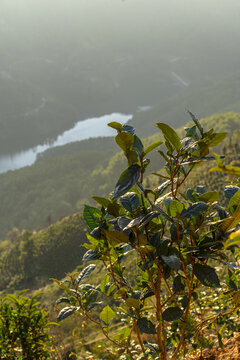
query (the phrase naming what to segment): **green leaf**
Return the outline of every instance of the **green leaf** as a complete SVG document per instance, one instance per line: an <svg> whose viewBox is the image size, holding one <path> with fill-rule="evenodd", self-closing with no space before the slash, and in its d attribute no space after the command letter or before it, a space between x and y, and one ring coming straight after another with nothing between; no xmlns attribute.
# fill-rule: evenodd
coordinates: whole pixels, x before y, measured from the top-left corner
<svg viewBox="0 0 240 360"><path fill-rule="evenodd" d="M138 309L140 307L141 303L142 302L138 299L132 298L127 298L125 302L128 307L135 307L133 308Z"/></svg>
<svg viewBox="0 0 240 360"><path fill-rule="evenodd" d="M141 318L137 320L137 325L140 331L140 333L152 334L156 334L156 329L154 325L151 321L146 318Z"/></svg>
<svg viewBox="0 0 240 360"><path fill-rule="evenodd" d="M220 287L220 283L217 275L214 268L211 267L207 265L198 263L195 263L193 267L193 270L194 274L201 283L206 286L211 287Z"/></svg>
<svg viewBox="0 0 240 360"><path fill-rule="evenodd" d="M225 232L226 232L233 228L239 223L240 217L240 204L239 204L233 214L229 217L224 219L221 224L220 229Z"/></svg>
<svg viewBox="0 0 240 360"><path fill-rule="evenodd" d="M181 217L190 218L192 216L197 216L202 215L203 212L207 211L208 207L206 203L204 202L198 202L191 205L186 209L183 210L181 214Z"/></svg>
<svg viewBox="0 0 240 360"><path fill-rule="evenodd" d="M234 176L240 177L240 167L237 167L228 165L224 165L220 167L220 166L215 167L209 170L211 172L215 171L220 172L226 173L232 175L236 175Z"/></svg>
<svg viewBox="0 0 240 360"><path fill-rule="evenodd" d="M141 159L143 152L144 148L142 143L140 139L135 134L134 137L134 142L132 147L136 152Z"/></svg>
<svg viewBox="0 0 240 360"><path fill-rule="evenodd" d="M172 200L169 205L168 212L169 210L169 215L173 217L175 217L180 214L181 214L185 207L184 206L179 200Z"/></svg>
<svg viewBox="0 0 240 360"><path fill-rule="evenodd" d="M102 280L99 288L101 292L105 293L105 286L109 283L110 277L108 274L104 276Z"/></svg>
<svg viewBox="0 0 240 360"><path fill-rule="evenodd" d="M224 345L222 341L222 336L220 332L218 332L217 336L218 334L218 343L221 349L225 349Z"/></svg>
<svg viewBox="0 0 240 360"><path fill-rule="evenodd" d="M84 255L82 259L84 261L96 260L100 258L101 256L101 254L94 250L91 249L87 251Z"/></svg>
<svg viewBox="0 0 240 360"><path fill-rule="evenodd" d="M227 240L225 244L225 248L227 248L233 246L240 246L240 230L237 231L232 233L231 233L228 240Z"/></svg>
<svg viewBox="0 0 240 360"><path fill-rule="evenodd" d="M91 206L85 205L84 208L83 216L86 223L89 229L92 230L98 226L99 225L99 221L101 218L102 214L100 210L96 208Z"/></svg>
<svg viewBox="0 0 240 360"><path fill-rule="evenodd" d="M124 131L120 133L115 137L116 144L117 143L122 150L126 153L132 146L134 142L134 137L128 132Z"/></svg>
<svg viewBox="0 0 240 360"><path fill-rule="evenodd" d="M228 209L231 215L232 214L235 212L235 211L237 207L240 203L240 190L238 190L231 198L229 202Z"/></svg>
<svg viewBox="0 0 240 360"><path fill-rule="evenodd" d="M79 310L79 307L69 306L70 307L66 307L61 310L58 315L57 318L58 321L61 321L73 314L75 311Z"/></svg>
<svg viewBox="0 0 240 360"><path fill-rule="evenodd" d="M230 200L235 193L239 190L240 190L240 188L237 186L233 185L229 185L225 187L224 190L224 194L226 198Z"/></svg>
<svg viewBox="0 0 240 360"><path fill-rule="evenodd" d="M102 311L100 314L100 319L108 326L113 318L115 317L115 312L107 305Z"/></svg>
<svg viewBox="0 0 240 360"><path fill-rule="evenodd" d="M153 143L146 147L144 151L144 155L146 155L150 152L158 147L162 144L164 143L161 141L157 141Z"/></svg>
<svg viewBox="0 0 240 360"><path fill-rule="evenodd" d="M62 297L60 298L56 301L56 303L57 305L61 303L69 303L72 301L68 298L66 297Z"/></svg>
<svg viewBox="0 0 240 360"><path fill-rule="evenodd" d="M115 199L124 194L137 182L140 176L141 170L140 166L138 164L134 164L127 168L121 175L115 187L113 198Z"/></svg>
<svg viewBox="0 0 240 360"><path fill-rule="evenodd" d="M199 130L201 135L203 136L203 129L199 121L195 116L193 113L188 110L187 111L188 113L191 117L194 123L195 123Z"/></svg>
<svg viewBox="0 0 240 360"><path fill-rule="evenodd" d="M209 191L211 192L207 192L199 196L198 195L198 200L202 201L206 203L212 203L216 201L218 201L220 195L219 195L218 191Z"/></svg>
<svg viewBox="0 0 240 360"><path fill-rule="evenodd" d="M103 197L96 196L92 196L93 199L98 203L105 208L109 207L108 206L111 202L111 201Z"/></svg>
<svg viewBox="0 0 240 360"><path fill-rule="evenodd" d="M121 132L123 127L124 126L120 123L116 122L111 122L107 124L108 126L115 129L119 132Z"/></svg>
<svg viewBox="0 0 240 360"><path fill-rule="evenodd" d="M171 128L171 127L166 124L162 123L157 123L157 127L161 130L164 136L174 147L178 152L181 149L182 145L179 137L175 131L175 130Z"/></svg>
<svg viewBox="0 0 240 360"><path fill-rule="evenodd" d="M131 212L135 210L139 207L140 203L139 198L137 194L133 192L129 192L122 196L121 196L119 200L121 204L127 211Z"/></svg>
<svg viewBox="0 0 240 360"><path fill-rule="evenodd" d="M91 264L89 265L85 268L82 271L79 275L77 279L75 280L75 284L80 284L82 281L83 280L88 277L95 268L96 266L95 264Z"/></svg>
<svg viewBox="0 0 240 360"><path fill-rule="evenodd" d="M179 275L174 278L173 287L173 292L178 292L183 291L185 287L183 283L182 284L182 279L180 275Z"/></svg>
<svg viewBox="0 0 240 360"><path fill-rule="evenodd" d="M212 147L216 146L224 140L227 135L227 133L225 132L221 133L217 133L211 134L213 135L209 138L211 139L207 141L206 144L208 147Z"/></svg>
<svg viewBox="0 0 240 360"><path fill-rule="evenodd" d="M114 246L123 243L128 243L129 239L129 237L124 233L120 231L105 231L104 229L104 233L110 245Z"/></svg>
<svg viewBox="0 0 240 360"><path fill-rule="evenodd" d="M181 262L179 258L178 257L174 255L166 256L162 255L161 257L164 262L171 268L175 270L177 272L179 271L181 266Z"/></svg>
<svg viewBox="0 0 240 360"><path fill-rule="evenodd" d="M162 319L169 322L174 321L180 319L183 313L183 311L178 307L168 307L162 314Z"/></svg>

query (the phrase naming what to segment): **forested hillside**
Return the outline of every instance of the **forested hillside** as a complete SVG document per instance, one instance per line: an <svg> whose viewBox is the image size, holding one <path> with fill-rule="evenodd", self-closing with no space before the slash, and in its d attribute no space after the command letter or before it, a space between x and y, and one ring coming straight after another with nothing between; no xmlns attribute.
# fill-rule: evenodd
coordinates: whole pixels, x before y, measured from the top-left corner
<svg viewBox="0 0 240 360"><path fill-rule="evenodd" d="M0 191L5 211L1 213L2 231L1 256L1 288L10 287L16 288L35 287L46 284L50 277L61 277L67 272L72 271L74 267L81 264L81 256L85 250L80 246L86 241L84 233L86 229L81 215L84 203L96 203L91 199L91 195L106 196L113 189L118 177L125 167L125 160L112 139L97 139L79 143L50 151L32 167L8 173L0 176L3 181ZM216 128L218 132L228 131L229 135L216 151L225 156L223 163L240 166L239 131L240 123L240 115L236 113L226 113L202 119L201 124L207 129ZM202 164L183 185L185 190L201 185L206 186L207 191L220 190L221 196L221 201L224 201L223 189L225 184L231 177L217 173L209 173L209 169L214 166L215 161ZM146 187L156 187L162 183L162 179L150 173L160 171L163 164L157 151L154 151L151 159L152 163L145 181ZM160 133L156 134L144 140L145 146L160 139ZM59 218L75 212L75 214L52 225ZM8 200L9 192L15 198L15 202L11 204ZM185 130L181 128L177 130L180 136L184 135ZM35 232L38 227L47 228ZM95 141L95 152L91 149ZM112 156L113 151L117 153ZM9 231L8 236L5 231ZM35 201L31 202L32 197ZM27 184L24 188L23 184Z"/></svg>
<svg viewBox="0 0 240 360"><path fill-rule="evenodd" d="M84 203L91 203L91 195L104 196L112 190L114 183L124 168L124 159L118 150L113 138L92 139L47 151L33 166L14 171L10 171L0 175L0 195L1 199L0 216L0 235L3 240L7 232L16 227L20 229L38 229L56 221L61 217L66 216L83 209ZM216 131L222 132L226 131L230 134L240 127L240 115L236 113L228 113L211 116L200 120L206 128L216 128ZM156 151L151 156L149 171L158 171L162 163ZM146 144L161 139L160 133L156 132L152 137L144 140ZM183 136L184 129L179 127L178 132Z"/></svg>

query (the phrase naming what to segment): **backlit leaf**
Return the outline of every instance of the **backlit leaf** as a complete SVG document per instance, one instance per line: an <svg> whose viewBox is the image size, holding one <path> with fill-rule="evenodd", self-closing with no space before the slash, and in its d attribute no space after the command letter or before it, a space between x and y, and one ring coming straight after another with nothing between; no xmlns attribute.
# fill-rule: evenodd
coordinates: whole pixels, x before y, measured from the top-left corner
<svg viewBox="0 0 240 360"><path fill-rule="evenodd" d="M174 147L177 151L181 149L182 145L179 137L175 131L175 130L171 128L171 127L166 124L162 123L157 123L157 127L161 130L164 136Z"/></svg>
<svg viewBox="0 0 240 360"><path fill-rule="evenodd" d="M91 206L85 205L84 208L83 216L86 223L89 229L92 230L98 226L99 225L99 221L101 218L102 214L100 210L96 208Z"/></svg>
<svg viewBox="0 0 240 360"><path fill-rule="evenodd" d="M220 195L219 195L218 191L209 191L211 192L207 192L199 196L198 199L201 201L208 203L210 202L210 203L214 202L218 200Z"/></svg>
<svg viewBox="0 0 240 360"><path fill-rule="evenodd" d="M116 122L111 122L107 124L108 126L115 129L119 132L121 132L123 127L124 126L120 123Z"/></svg>
<svg viewBox="0 0 240 360"><path fill-rule="evenodd" d="M134 142L134 137L129 132L123 131L122 132L118 134L115 138L115 140L116 142L123 151L126 152L130 149Z"/></svg>
<svg viewBox="0 0 240 360"><path fill-rule="evenodd" d="M99 316L100 316L100 318L107 326L109 325L111 320L114 318L115 314L115 312L108 306L106 306L102 311Z"/></svg>
<svg viewBox="0 0 240 360"><path fill-rule="evenodd" d="M161 145L163 142L161 141L157 141L153 143L145 148L144 153L144 155L148 154L150 152Z"/></svg>

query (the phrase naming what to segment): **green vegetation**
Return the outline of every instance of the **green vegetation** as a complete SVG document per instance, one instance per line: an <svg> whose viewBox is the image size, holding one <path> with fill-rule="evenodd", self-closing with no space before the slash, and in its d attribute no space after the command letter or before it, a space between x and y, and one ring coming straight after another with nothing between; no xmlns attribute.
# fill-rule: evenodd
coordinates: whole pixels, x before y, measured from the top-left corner
<svg viewBox="0 0 240 360"><path fill-rule="evenodd" d="M0 245L0 258L1 262L0 269L0 290L10 291L27 288L36 289L48 283L51 277L63 277L65 273L73 270L81 262L81 258L84 252L82 245L86 240L84 222L80 214L75 214L38 232L25 230L20 233L17 229L13 229L8 235L8 238Z"/></svg>
<svg viewBox="0 0 240 360"><path fill-rule="evenodd" d="M93 196L101 208L85 205L83 216L91 233L86 234L89 242L84 246L89 250L83 255L83 262L94 261L79 273L69 274L63 282L55 281L66 295L58 299L57 304L67 303L58 314L58 320L61 321L75 314L91 322L100 330L110 346L107 350L100 346L98 353L94 353L94 358L130 360L131 359L175 359L183 357L189 349L198 350L213 347L213 335L218 340L220 347L224 347L222 340L223 334L230 336L239 329L238 323L233 321L239 316L240 273L237 264L240 255L239 248L239 231L234 231L240 219L240 189L238 180L233 185L225 187L225 193L228 200L227 208L222 207L218 202L220 196L218 191L207 191L202 185L182 192L182 186L193 171L203 163L215 159L209 155L209 150L220 143L227 133L216 133L213 129L205 130L200 122L190 112L194 125L187 129L182 142L175 130L163 123L156 124L162 132L166 151L158 151L165 162L164 173L158 174L165 181L156 188L145 188L144 183L144 174L149 163L148 156L151 151L159 147L159 141L145 147L130 125L125 131L119 123L108 124L117 130L116 142L123 151L127 159L127 168L120 176L109 198ZM239 174L239 168L224 165L217 156L217 167L211 170ZM95 281L91 284L84 281L94 273L98 261L102 264L101 279L99 283Z"/></svg>
<svg viewBox="0 0 240 360"><path fill-rule="evenodd" d="M93 203L91 199L92 192L102 197L111 191L114 185L114 179L119 175L124 164L124 158L121 153L116 153L113 138L88 140L49 150L32 166L0 175L0 195L1 199L0 218L0 235L3 240L9 230L15 227L21 229L39 229L57 221L61 217L69 215L77 211L82 211L85 203L89 204ZM230 135L236 129L240 128L240 114L239 113L216 114L201 120L206 128L216 127L216 131L223 132L227 131ZM153 151L150 155L151 161L147 172L157 172L163 164L157 153ZM152 142L161 140L160 134L156 134L143 140L146 146ZM185 129L181 128L176 131L182 136Z"/></svg>
<svg viewBox="0 0 240 360"><path fill-rule="evenodd" d="M22 295L23 292L17 295L8 295L0 300L0 359L17 360L45 360L50 359L50 351L51 339L49 333L49 328L50 324L48 318L48 312L40 307L40 303L36 299L38 295L35 295L30 298Z"/></svg>

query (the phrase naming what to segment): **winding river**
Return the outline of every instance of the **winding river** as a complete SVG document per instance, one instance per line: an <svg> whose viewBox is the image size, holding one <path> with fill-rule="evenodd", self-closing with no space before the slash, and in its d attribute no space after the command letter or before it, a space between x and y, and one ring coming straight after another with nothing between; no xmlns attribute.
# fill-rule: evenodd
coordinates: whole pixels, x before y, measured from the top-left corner
<svg viewBox="0 0 240 360"><path fill-rule="evenodd" d="M38 155L48 149L53 147L66 145L66 144L91 138L100 137L114 136L116 133L116 131L106 125L110 122L115 121L119 122L123 124L127 123L132 117L132 115L123 114L119 113L114 113L106 115L100 117L92 118L77 122L74 127L70 129L59 135L56 140L51 143L46 143L24 151L9 155L0 156L0 173L8 172L6 171L10 170L14 170L19 169L23 167L32 165L36 160Z"/></svg>

